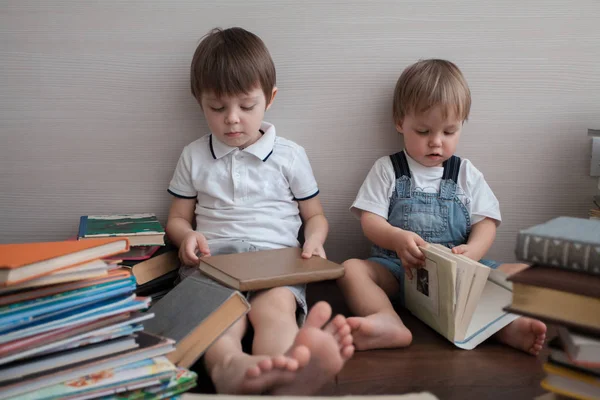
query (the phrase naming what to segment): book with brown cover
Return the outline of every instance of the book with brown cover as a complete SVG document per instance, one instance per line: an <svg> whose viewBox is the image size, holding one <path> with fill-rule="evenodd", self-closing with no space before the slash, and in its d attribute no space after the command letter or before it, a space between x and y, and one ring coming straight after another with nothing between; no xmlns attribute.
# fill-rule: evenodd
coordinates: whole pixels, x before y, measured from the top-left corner
<svg viewBox="0 0 600 400"><path fill-rule="evenodd" d="M596 334L600 333L600 291L598 286L600 278L575 272L564 271L552 268L533 266L511 276L507 279L513 283L513 292L512 303L505 310L514 313L528 316L544 320L548 322L569 326L577 329Z"/></svg>
<svg viewBox="0 0 600 400"><path fill-rule="evenodd" d="M313 282L341 278L344 274L343 266L323 258L316 256L306 259L301 258L301 248L281 248L283 249L268 250L204 257L200 259L199 269L207 275L219 282L234 289L242 291L257 290L289 285L301 284Z"/></svg>
<svg viewBox="0 0 600 400"><path fill-rule="evenodd" d="M581 274L576 272L538 265L534 265L508 277L508 280L513 282L513 284L541 287L596 298L600 298L600 276L596 276Z"/></svg>
<svg viewBox="0 0 600 400"><path fill-rule="evenodd" d="M219 336L240 318L245 316L251 306L240 293L209 280L200 278L193 275L185 279L151 307L149 311L155 314L154 318L143 323L145 331L173 339L177 342L175 350L166 357L171 361L181 367L190 367Z"/></svg>

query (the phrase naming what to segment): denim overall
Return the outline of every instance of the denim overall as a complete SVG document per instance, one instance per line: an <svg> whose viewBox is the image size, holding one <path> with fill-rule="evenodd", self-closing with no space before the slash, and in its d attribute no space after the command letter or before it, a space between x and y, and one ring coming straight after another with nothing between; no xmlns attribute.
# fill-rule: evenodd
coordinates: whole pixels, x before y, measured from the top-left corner
<svg viewBox="0 0 600 400"><path fill-rule="evenodd" d="M390 200L388 222L393 226L416 233L427 242L440 244L450 248L466 243L471 230L471 222L468 210L456 195L458 178L461 162L459 157L453 156L443 163L443 174L439 193L426 193L412 189L411 174L405 153L402 151L390 156L395 171L395 188ZM399 282L402 289L404 286L404 270L400 260L395 252L373 245L370 259L389 269ZM491 260L480 260L480 262L492 268L496 268L500 264Z"/></svg>

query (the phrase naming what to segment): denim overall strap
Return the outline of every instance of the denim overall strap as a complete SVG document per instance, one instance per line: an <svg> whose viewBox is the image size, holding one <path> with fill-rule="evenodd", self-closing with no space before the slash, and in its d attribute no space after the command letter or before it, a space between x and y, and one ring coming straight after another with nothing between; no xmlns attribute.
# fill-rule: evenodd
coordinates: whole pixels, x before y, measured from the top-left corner
<svg viewBox="0 0 600 400"><path fill-rule="evenodd" d="M409 198L411 190L411 174L406 157L404 151L401 151L391 155L390 154L390 158L395 172L396 188L395 194L400 198Z"/></svg>
<svg viewBox="0 0 600 400"><path fill-rule="evenodd" d="M454 155L447 160L443 164L444 169L440 186L440 193L439 195L441 199L450 200L455 197L459 174L461 161L460 157Z"/></svg>

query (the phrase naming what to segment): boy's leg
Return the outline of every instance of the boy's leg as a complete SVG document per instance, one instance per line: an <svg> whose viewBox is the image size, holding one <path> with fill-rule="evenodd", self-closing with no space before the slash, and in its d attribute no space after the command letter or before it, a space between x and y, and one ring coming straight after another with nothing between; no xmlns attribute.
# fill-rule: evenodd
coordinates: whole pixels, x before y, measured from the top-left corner
<svg viewBox="0 0 600 400"><path fill-rule="evenodd" d="M344 262L345 276L340 278L337 282L343 293L350 310L360 317L353 317L346 319L351 327L355 346L357 350L364 350L376 348L391 348L408 346L412 340L412 334L405 326L390 302L389 297L398 293L401 289L398 280L391 271L376 262L367 260L352 259Z"/></svg>
<svg viewBox="0 0 600 400"><path fill-rule="evenodd" d="M254 336L252 348L253 355L268 355L273 356L283 354L290 348L298 332L298 327L296 321L296 299L293 293L285 287L278 287L271 289L262 291L257 293L250 299L251 307L248 317L254 329Z"/></svg>
<svg viewBox="0 0 600 400"><path fill-rule="evenodd" d="M547 327L544 323L535 319L524 317L520 317L505 327L495 334L496 339L510 346L534 355L538 354L542 348L545 339ZM497 269L509 275L513 274L527 268L527 264L501 264Z"/></svg>

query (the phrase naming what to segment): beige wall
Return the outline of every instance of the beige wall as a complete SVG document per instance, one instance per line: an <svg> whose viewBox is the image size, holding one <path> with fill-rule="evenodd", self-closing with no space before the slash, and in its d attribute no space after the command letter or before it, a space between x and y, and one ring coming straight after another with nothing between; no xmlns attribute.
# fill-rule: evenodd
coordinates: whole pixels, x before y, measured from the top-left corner
<svg viewBox="0 0 600 400"><path fill-rule="evenodd" d="M326 248L334 261L365 254L367 243L347 210L374 159L402 148L390 119L391 93L401 69L420 58L435 57L452 59L462 68L472 88L474 105L458 152L481 169L500 200L504 219L490 257L511 260L517 230L559 214L585 216L598 182L588 176L590 151L587 128L600 126L600 1L559 1L314 1L50 1L0 0L0 242L62 239L75 234L80 214L153 211L165 220L170 199L166 189L182 147L207 131L204 120L188 89L188 67L198 39L213 26L242 26L260 35L269 47L277 66L279 94L266 119L275 124L279 134L304 145L312 161L332 229Z"/></svg>

